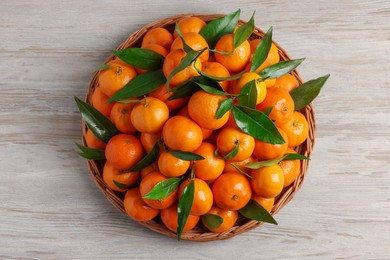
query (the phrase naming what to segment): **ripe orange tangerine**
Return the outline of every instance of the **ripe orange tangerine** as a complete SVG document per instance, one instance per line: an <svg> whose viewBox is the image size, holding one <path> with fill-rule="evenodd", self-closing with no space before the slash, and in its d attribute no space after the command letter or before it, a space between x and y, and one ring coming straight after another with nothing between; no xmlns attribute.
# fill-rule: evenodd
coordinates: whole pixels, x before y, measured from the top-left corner
<svg viewBox="0 0 390 260"><path fill-rule="evenodd" d="M225 125L229 118L230 111L224 114L221 118L217 119L216 117L216 113L218 109L221 102L227 98L225 96L217 95L208 93L202 90L199 90L191 96L188 105L188 112L191 118L200 126L207 129L215 130L220 128Z"/></svg>
<svg viewBox="0 0 390 260"><path fill-rule="evenodd" d="M178 219L177 204L173 204L173 205L165 209L161 210L160 215L162 221L165 226L170 230L176 233L177 231L178 223ZM197 224L201 216L189 215L185 225L184 224L183 232L186 232L196 227Z"/></svg>
<svg viewBox="0 0 390 260"><path fill-rule="evenodd" d="M248 40L244 41L241 45L234 49L233 41L234 37L233 34L226 34L219 39L214 49L218 51L214 55L217 62L218 62L225 66L231 73L235 73L239 72L243 70L247 64L250 58L250 46Z"/></svg>
<svg viewBox="0 0 390 260"><path fill-rule="evenodd" d="M202 28L206 26L206 22L205 22L201 19L197 17L189 17L181 19L177 24L182 34L190 32L198 33L200 32ZM175 29L174 34L174 38L179 37Z"/></svg>
<svg viewBox="0 0 390 260"><path fill-rule="evenodd" d="M251 186L253 190L256 194L261 196L265 198L273 198L280 194L283 188L284 182L284 177L282 168L278 165L274 165L272 166L267 166L257 169L253 170L251 175L252 177L250 180Z"/></svg>
<svg viewBox="0 0 390 260"><path fill-rule="evenodd" d="M209 55L208 44L204 38L199 34L194 32L189 32L187 33L182 33L183 38L185 43L194 50L198 51L207 48L199 57L199 59L203 62L207 61L209 59ZM183 49L183 42L181 38L177 37L173 42L171 46L171 51L178 49Z"/></svg>
<svg viewBox="0 0 390 260"><path fill-rule="evenodd" d="M252 195L252 191L251 186L247 178L243 175L239 173L233 172L228 172L222 174L217 178L213 184L212 189L214 197L214 201L216 205L222 209L231 210L238 210L244 207L250 200Z"/></svg>
<svg viewBox="0 0 390 260"><path fill-rule="evenodd" d="M129 169L133 166L140 160L142 159L144 153L143 152L142 146L139 140L135 136L126 134L118 134L110 139L106 147L105 152L105 156L108 162L114 167L123 170Z"/></svg>
<svg viewBox="0 0 390 260"><path fill-rule="evenodd" d="M125 172L114 167L108 162L106 162L103 169L103 179L106 185L111 189L115 191L122 192L126 191L127 190L131 187L137 184L140 179L140 175L139 172Z"/></svg>
<svg viewBox="0 0 390 260"><path fill-rule="evenodd" d="M153 171L155 172L151 172L144 177L141 181L140 186L139 184L141 196L143 197L151 191L156 184L167 179L164 175L157 171ZM177 190L176 190L168 196L160 200L156 199L155 200L144 198L143 199L146 204L151 207L157 209L163 209L167 208L176 202L177 196Z"/></svg>
<svg viewBox="0 0 390 260"><path fill-rule="evenodd" d="M288 147L288 139L286 133L280 128L278 128L278 130L285 142L284 144L274 144L263 142L259 140L255 139L255 147L253 153L256 158L261 161L266 160L268 160L282 157L285 153Z"/></svg>
<svg viewBox="0 0 390 260"><path fill-rule="evenodd" d="M301 113L296 111L294 111L292 116L290 120L281 126L281 129L286 133L289 147L295 147L301 145L307 138L309 130L308 123L305 116Z"/></svg>
<svg viewBox="0 0 390 260"><path fill-rule="evenodd" d="M229 127L224 127L220 132L217 138L216 145L217 143L218 152L221 156L225 156L234 150L238 145L238 150L237 154L233 157L228 160L231 161L243 161L251 156L255 148L255 139L251 136L246 134L240 130L235 128Z"/></svg>
<svg viewBox="0 0 390 260"><path fill-rule="evenodd" d="M196 150L201 144L203 139L202 132L201 128L192 120L186 117L182 116L174 116L167 120L163 128L163 139L168 148L173 150L190 151L190 152Z"/></svg>
<svg viewBox="0 0 390 260"><path fill-rule="evenodd" d="M224 170L225 162L222 158L215 156L216 146L210 143L202 142L199 148L198 148L193 152L205 158L206 159L197 161L194 165L194 170L195 176L203 180L208 181L214 180L220 176Z"/></svg>
<svg viewBox="0 0 390 260"><path fill-rule="evenodd" d="M169 118L169 110L166 104L162 101L156 98L150 97L146 97L136 104L133 109L131 113L131 121L135 129L141 132L151 133L155 133L160 132L164 124Z"/></svg>
<svg viewBox="0 0 390 260"><path fill-rule="evenodd" d="M190 181L194 181L194 198L191 209L190 214L193 215L203 215L207 213L211 208L213 204L213 194L209 186L205 181L198 178L194 178L193 180L189 179L184 180L184 181L180 184L178 193L179 197L179 202L184 189L189 183Z"/></svg>
<svg viewBox="0 0 390 260"><path fill-rule="evenodd" d="M170 178L178 177L184 175L189 168L190 166L190 161L183 160L176 157L170 153L166 151L164 151L159 155L158 162L158 167L161 173L167 177Z"/></svg>
<svg viewBox="0 0 390 260"><path fill-rule="evenodd" d="M101 91L107 96L111 97L126 85L132 79L138 75L134 67L119 60L112 60L106 64L112 67L100 71L98 75L98 79Z"/></svg>
<svg viewBox="0 0 390 260"><path fill-rule="evenodd" d="M217 228L213 228L207 225L207 222L204 221L204 217L202 217L202 221L205 227L211 231L212 232L221 233L219 232L224 232L228 230L234 226L238 218L238 214L237 211L229 210L225 210L221 209L214 205L207 214L211 214L220 216L221 217L223 221L221 225Z"/></svg>
<svg viewBox="0 0 390 260"><path fill-rule="evenodd" d="M154 209L148 206L143 200L140 193L139 188L140 187L135 187L133 188L128 190L125 195L124 200L124 208L126 212L133 220L138 221L147 221L151 220L156 217L159 213L160 212L158 209Z"/></svg>
<svg viewBox="0 0 390 260"><path fill-rule="evenodd" d="M86 141L88 147L92 148L101 149L105 149L106 145L107 144L97 138L90 130L87 130L85 137Z"/></svg>
<svg viewBox="0 0 390 260"><path fill-rule="evenodd" d="M156 28L148 30L146 34L144 36L140 47L144 47L151 44L155 44L159 45L163 47L168 51L173 41L173 36L167 29L159 27L161 28Z"/></svg>
<svg viewBox="0 0 390 260"><path fill-rule="evenodd" d="M201 70L202 64L201 65L201 61L198 57L193 63L176 74L174 75L170 81L170 86L175 86L180 84L186 81L195 76L198 76L199 74L197 70ZM176 49L169 53L165 58L163 65L163 72L166 78L170 77L169 76L172 72L180 63L182 59L186 56L186 52L184 50L180 49Z"/></svg>

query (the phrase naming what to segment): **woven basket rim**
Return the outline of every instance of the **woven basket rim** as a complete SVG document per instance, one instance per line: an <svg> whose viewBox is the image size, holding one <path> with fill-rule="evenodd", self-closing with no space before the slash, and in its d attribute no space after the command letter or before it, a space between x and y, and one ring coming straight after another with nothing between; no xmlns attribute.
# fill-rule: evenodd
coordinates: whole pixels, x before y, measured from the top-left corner
<svg viewBox="0 0 390 260"><path fill-rule="evenodd" d="M236 225L227 231L220 233L214 233L209 231L203 227L198 227L190 231L183 233L181 239L200 242L225 239L232 237L255 228L264 223L240 217ZM136 47L140 45L143 35L149 30L153 28L162 27L172 29L176 22L185 17L198 17L207 22L224 15L225 14L181 14L155 21L147 24L132 34L116 48L118 50L130 47ZM88 166L91 176L98 188L102 191L105 196L117 209L126 214L123 204L123 196L109 189L105 184L102 177L103 162L88 160ZM303 160L301 163L301 171L294 183L284 189L280 195L276 197L274 205L270 215L274 215L278 212L292 199L303 183L309 164L310 160ZM310 157L315 143L315 135L316 127L314 109L312 104L310 104L300 111L304 114L309 124L309 132L307 140L301 145L296 147L296 151L301 154ZM164 225L157 221L153 220L144 222L135 221L138 223L150 229L162 234L172 237L177 237L175 233L167 229ZM85 98L86 103L91 104L91 97L98 84L97 76L99 72L95 72L89 85ZM291 58L283 48L277 43L273 41L279 52L280 60L290 60ZM256 26L251 38L262 38L266 33ZM85 134L86 136L87 127L84 121L82 121L82 141L85 146L86 144ZM298 72L295 70L290 73L295 76L299 83L302 84L302 79ZM112 60L115 56L111 53L105 62ZM239 20L239 25L247 22Z"/></svg>

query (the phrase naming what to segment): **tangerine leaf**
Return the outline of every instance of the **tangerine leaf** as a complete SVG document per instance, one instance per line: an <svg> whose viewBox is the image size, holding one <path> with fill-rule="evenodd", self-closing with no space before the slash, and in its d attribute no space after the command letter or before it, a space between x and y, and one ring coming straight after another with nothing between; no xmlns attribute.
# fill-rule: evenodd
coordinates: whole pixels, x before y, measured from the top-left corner
<svg viewBox="0 0 390 260"><path fill-rule="evenodd" d="M241 71L241 72L236 74L232 76L220 77L222 76L214 76L210 74L204 72L200 70L197 70L199 74L207 78L212 79L216 81L230 81L238 79L245 73L245 70Z"/></svg>
<svg viewBox="0 0 390 260"><path fill-rule="evenodd" d="M238 103L241 107L242 106L254 109L256 108L257 98L257 92L256 79L251 81L250 81L244 85L240 92L240 94L238 97Z"/></svg>
<svg viewBox="0 0 390 260"><path fill-rule="evenodd" d="M106 143L115 135L119 134L119 131L117 129L109 119L91 105L86 103L75 96L74 98L82 117L86 124L89 129L98 139Z"/></svg>
<svg viewBox="0 0 390 260"><path fill-rule="evenodd" d="M269 116L272 111L273 107L274 106L272 106L268 108L264 111L262 112L266 115Z"/></svg>
<svg viewBox="0 0 390 260"><path fill-rule="evenodd" d="M182 34L180 29L178 25L178 23L176 23L175 26L175 30L180 38L183 44L183 48L186 53L187 53L193 50L185 41Z"/></svg>
<svg viewBox="0 0 390 260"><path fill-rule="evenodd" d="M231 97L220 102L219 106L216 112L216 119L219 119L223 117L226 113L232 109L233 105L233 100Z"/></svg>
<svg viewBox="0 0 390 260"><path fill-rule="evenodd" d="M235 49L248 39L250 37L254 30L255 25L254 23L254 19L255 11L252 16L248 22L242 25L235 31L233 39L234 39L233 42L234 49Z"/></svg>
<svg viewBox="0 0 390 260"><path fill-rule="evenodd" d="M256 71L264 62L267 59L269 51L271 47L272 43L272 35L273 29L274 28L270 27L257 46L253 56L250 72Z"/></svg>
<svg viewBox="0 0 390 260"><path fill-rule="evenodd" d="M221 226L223 222L223 218L220 216L216 214L206 213L208 214L206 214L202 216L202 220L206 226L212 229L217 228Z"/></svg>
<svg viewBox="0 0 390 260"><path fill-rule="evenodd" d="M102 160L106 159L105 156L105 151L102 149L98 149L84 146L80 144L76 143L76 146L80 149L81 153L80 151L79 155L86 159L95 160Z"/></svg>
<svg viewBox="0 0 390 260"><path fill-rule="evenodd" d="M299 110L303 108L312 102L318 95L321 89L329 77L330 75L328 74L326 75L306 82L290 92L290 94L294 101L295 106L295 110Z"/></svg>
<svg viewBox="0 0 390 260"><path fill-rule="evenodd" d="M206 92L211 94L218 95L222 95L224 96L230 94L226 92L210 86L205 85L201 83L196 82L197 85Z"/></svg>
<svg viewBox="0 0 390 260"><path fill-rule="evenodd" d="M241 142L237 141L236 147L230 152L226 155L224 157L225 160L227 160L231 159L237 155L239 150L240 143Z"/></svg>
<svg viewBox="0 0 390 260"><path fill-rule="evenodd" d="M184 189L179 199L178 207L177 209L178 213L178 217L177 221L178 225L177 227L177 231L178 241L179 239L180 241L183 230L188 218L194 199L194 191L195 187L193 178L191 179L187 186Z"/></svg>
<svg viewBox="0 0 390 260"><path fill-rule="evenodd" d="M152 50L140 48L127 48L120 50L112 50L112 53L124 62L133 66L140 69L149 70L154 70L162 68L164 60L164 56Z"/></svg>
<svg viewBox="0 0 390 260"><path fill-rule="evenodd" d="M169 87L169 84L172 78L178 73L186 68L191 65L191 64L205 49L201 50L203 51L197 51L193 50L188 52L186 55L181 61L178 66L176 66L173 70L168 76L166 83L166 86Z"/></svg>
<svg viewBox="0 0 390 260"><path fill-rule="evenodd" d="M133 98L145 95L149 93L162 86L166 81L164 74L161 69L158 70L148 71L135 77L129 82L113 96L106 102L113 102L123 100L130 98Z"/></svg>
<svg viewBox="0 0 390 260"><path fill-rule="evenodd" d="M278 224L271 214L255 201L254 200L250 200L247 205L243 208L238 211L244 216L250 219L262 222L265 222L277 225Z"/></svg>
<svg viewBox="0 0 390 260"><path fill-rule="evenodd" d="M238 127L245 133L250 135L256 139L265 142L273 144L281 144L285 143L285 142L272 120L262 112L257 110L245 107L239 106L233 106L232 111L234 119Z"/></svg>
<svg viewBox="0 0 390 260"><path fill-rule="evenodd" d="M207 42L210 48L214 48L215 45L220 38L224 35L233 33L237 24L241 11L239 8L238 10L228 15L215 19L211 21L204 27L201 29L200 33Z"/></svg>
<svg viewBox="0 0 390 260"><path fill-rule="evenodd" d="M282 61L268 67L262 70L259 74L263 79L271 78L278 78L282 76L291 72L292 71L302 63L305 58L301 58L301 59Z"/></svg>
<svg viewBox="0 0 390 260"><path fill-rule="evenodd" d="M239 168L240 166L234 163L231 163L231 164L238 172L251 179L252 178L253 178L252 176L248 174L244 171Z"/></svg>
<svg viewBox="0 0 390 260"><path fill-rule="evenodd" d="M190 96L199 90L199 86L192 80L188 80L190 81L186 81L185 83L170 90L170 91L174 93L166 100L168 101L176 99Z"/></svg>
<svg viewBox="0 0 390 260"><path fill-rule="evenodd" d="M263 167L272 166L277 164L282 161L291 160L309 160L311 159L307 157L300 154L291 153L287 153L289 154L286 154L282 157L274 159L263 161L255 162L251 162L246 164L245 167L251 169L258 169Z"/></svg>
<svg viewBox="0 0 390 260"><path fill-rule="evenodd" d="M182 178L170 178L161 181L156 184L147 194L142 197L143 198L154 200L161 200L167 197L175 191L178 187Z"/></svg>
<svg viewBox="0 0 390 260"><path fill-rule="evenodd" d="M113 68L114 67L108 64L105 64L101 66L99 70L100 71L102 71L108 69Z"/></svg>
<svg viewBox="0 0 390 260"><path fill-rule="evenodd" d="M167 151L177 158L182 159L180 160L190 161L202 160L206 159L202 156L195 153L185 151L173 150L171 150Z"/></svg>
<svg viewBox="0 0 390 260"><path fill-rule="evenodd" d="M159 151L160 151L159 147L160 139L155 143L153 147L148 154L135 165L129 170L129 172L138 171L139 171L150 165L158 159Z"/></svg>
<svg viewBox="0 0 390 260"><path fill-rule="evenodd" d="M125 184L120 182L118 182L114 180L113 181L113 182L119 189L126 190L130 188L131 186Z"/></svg>

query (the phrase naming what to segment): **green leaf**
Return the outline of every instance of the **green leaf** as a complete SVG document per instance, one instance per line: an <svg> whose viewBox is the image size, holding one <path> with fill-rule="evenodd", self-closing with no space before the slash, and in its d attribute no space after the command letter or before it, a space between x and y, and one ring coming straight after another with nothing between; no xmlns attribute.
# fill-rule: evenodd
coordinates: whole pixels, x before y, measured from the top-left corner
<svg viewBox="0 0 390 260"><path fill-rule="evenodd" d="M238 127L244 132L261 141L273 144L281 144L285 143L284 139L283 139L275 125L271 119L263 113L257 110L239 106L233 106L232 110L233 116Z"/></svg>
<svg viewBox="0 0 390 260"><path fill-rule="evenodd" d="M250 72L256 71L264 62L267 59L269 51L271 47L272 43L272 35L273 29L271 26L270 28L267 32L262 38L257 47L254 53L250 70Z"/></svg>
<svg viewBox="0 0 390 260"><path fill-rule="evenodd" d="M170 178L161 181L154 186L147 194L142 197L143 198L154 200L161 200L167 197L175 191L178 187L182 178Z"/></svg>
<svg viewBox="0 0 390 260"><path fill-rule="evenodd" d="M270 116L268 115L272 112L273 106L272 106L268 108L264 111L263 112L265 115Z"/></svg>
<svg viewBox="0 0 390 260"><path fill-rule="evenodd" d="M180 240L184 227L186 223L193 203L194 197L194 191L195 187L193 178L191 179L187 186L184 189L180 197L178 205L178 225L177 230L178 240Z"/></svg>
<svg viewBox="0 0 390 260"><path fill-rule="evenodd" d="M113 50L112 52L120 59L124 62L133 66L137 68L148 70L154 70L162 68L164 60L164 56L152 50L140 48L128 48L120 50Z"/></svg>
<svg viewBox="0 0 390 260"><path fill-rule="evenodd" d="M145 95L162 86L166 81L164 74L160 68L159 70L149 71L139 75L134 78L121 89L112 97L107 102L112 102L141 96Z"/></svg>
<svg viewBox="0 0 390 260"><path fill-rule="evenodd" d="M114 180L113 179L113 183L120 189L125 190L130 188L131 186L118 182Z"/></svg>
<svg viewBox="0 0 390 260"><path fill-rule="evenodd" d="M216 81L230 81L238 79L245 73L245 70L241 71L241 72L236 74L232 76L221 77L219 76L214 76L210 74L209 74L197 69L198 73L203 76L207 78L212 79Z"/></svg>
<svg viewBox="0 0 390 260"><path fill-rule="evenodd" d="M169 150L168 152L170 153L177 158L181 159L182 160L191 161L202 160L206 159L204 157L199 155L195 153L183 151L175 150Z"/></svg>
<svg viewBox="0 0 390 260"><path fill-rule="evenodd" d="M84 102L75 96L74 99L87 126L98 139L106 143L114 136L120 133L109 119L92 106Z"/></svg>
<svg viewBox="0 0 390 260"><path fill-rule="evenodd" d="M237 141L236 146L231 152L224 156L224 159L227 160L231 159L237 155L239 150L240 143L241 142Z"/></svg>
<svg viewBox="0 0 390 260"><path fill-rule="evenodd" d="M303 108L312 102L318 95L321 89L329 77L330 75L328 74L326 75L309 81L304 83L289 93L294 101L295 106L295 110L299 110Z"/></svg>
<svg viewBox="0 0 390 260"><path fill-rule="evenodd" d="M105 64L101 66L99 70L100 71L102 71L108 69L113 68L114 67L108 64Z"/></svg>
<svg viewBox="0 0 390 260"><path fill-rule="evenodd" d="M208 213L202 216L202 220L207 227L213 229L217 228L221 226L223 222L223 218L220 216L216 214L212 214Z"/></svg>
<svg viewBox="0 0 390 260"><path fill-rule="evenodd" d="M182 34L180 29L178 25L178 23L176 23L175 26L175 30L182 41L183 45L183 48L186 53L187 53L193 50L185 41Z"/></svg>
<svg viewBox="0 0 390 260"><path fill-rule="evenodd" d="M257 98L257 90L256 83L257 85L257 80L255 79L245 84L241 90L238 99L238 103L241 107L242 106L254 109L256 108Z"/></svg>
<svg viewBox="0 0 390 260"><path fill-rule="evenodd" d="M234 49L235 49L239 46L246 40L250 37L254 30L255 25L254 22L254 18L255 12L254 12L248 23L246 23L242 25L238 28L234 34Z"/></svg>
<svg viewBox="0 0 390 260"><path fill-rule="evenodd" d="M174 93L166 100L168 101L176 99L190 96L199 90L199 86L191 79L184 83L170 90L170 91Z"/></svg>
<svg viewBox="0 0 390 260"><path fill-rule="evenodd" d="M292 160L309 160L311 159L307 157L300 154L291 153L287 153L289 154L286 154L282 157L270 160L255 162L251 162L246 164L245 167L251 169L258 169L263 167L267 167L275 165L281 162L281 161Z"/></svg>
<svg viewBox="0 0 390 260"><path fill-rule="evenodd" d="M80 151L79 155L86 159L95 160L102 160L106 159L105 156L105 152L103 149L99 149L87 147L80 144L76 143L77 147L79 148L81 152Z"/></svg>
<svg viewBox="0 0 390 260"><path fill-rule="evenodd" d="M219 119L223 117L226 113L232 109L233 105L233 99L229 98L220 102L219 106L216 112L216 119Z"/></svg>
<svg viewBox="0 0 390 260"><path fill-rule="evenodd" d="M225 92L210 86L205 85L201 83L196 82L197 85L206 92L211 94L218 95L222 95L224 96L230 94L226 92Z"/></svg>
<svg viewBox="0 0 390 260"><path fill-rule="evenodd" d="M255 201L254 200L250 200L248 204L243 208L238 211L244 216L250 219L255 220L262 222L265 222L277 225L277 223L275 219L271 216L271 214Z"/></svg>
<svg viewBox="0 0 390 260"><path fill-rule="evenodd" d="M132 172L135 171L139 171L150 165L157 160L159 153L159 144L161 139L155 143L153 147L148 154L135 165L128 171Z"/></svg>
<svg viewBox="0 0 390 260"><path fill-rule="evenodd" d="M209 22L200 32L200 34L204 37L208 44L210 48L214 48L215 45L220 38L224 35L233 33L237 24L240 14L240 8L236 11L226 16L215 19Z"/></svg>
<svg viewBox="0 0 390 260"><path fill-rule="evenodd" d="M234 163L231 163L232 166L240 173L251 179L252 178L253 178L252 176L248 174L244 171L239 168L240 166Z"/></svg>
<svg viewBox="0 0 390 260"><path fill-rule="evenodd" d="M184 58L183 58L179 64L169 75L166 82L166 86L169 87L169 84L172 78L178 73L184 69L191 65L191 64L204 50L204 49L201 51L197 51L193 50L188 52Z"/></svg>
<svg viewBox="0 0 390 260"><path fill-rule="evenodd" d="M261 71L259 74L263 79L272 78L278 78L284 75L289 73L301 64L305 58L301 58L301 59L290 60L286 61L282 61L268 67Z"/></svg>

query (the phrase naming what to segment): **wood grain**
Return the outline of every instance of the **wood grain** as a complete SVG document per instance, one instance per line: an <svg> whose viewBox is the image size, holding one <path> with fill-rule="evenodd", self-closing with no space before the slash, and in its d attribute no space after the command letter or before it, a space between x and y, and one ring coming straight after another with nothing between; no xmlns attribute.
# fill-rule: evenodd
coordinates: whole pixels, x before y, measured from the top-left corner
<svg viewBox="0 0 390 260"><path fill-rule="evenodd" d="M37 1L1 1L0 6L0 191L0 259L189 259L260 259L388 259L390 244L390 147L390 106L388 85L390 81L390 5L388 1L274 1L186 1L65 1ZM204 243L181 242L152 232L133 222L111 206L91 180L85 162L77 156L74 142L79 142L81 134L80 118L73 100L74 95L83 97L93 71L99 67L110 51L140 26L152 21L180 13L228 13L240 7L243 19L247 20L256 8L255 23L264 29L274 25L274 39L294 58L307 57L299 70L305 81L329 73L331 77L315 103L317 122L317 138L313 157L304 185L295 197L277 216L278 226L266 225L228 240Z"/></svg>

